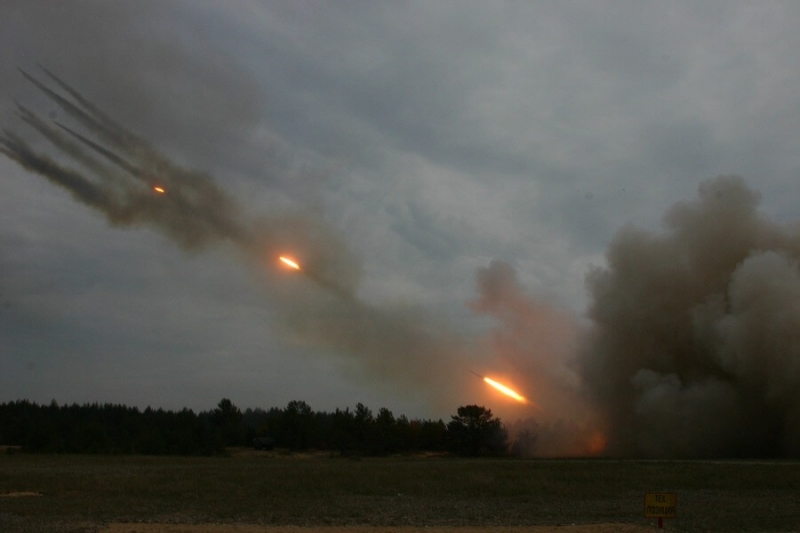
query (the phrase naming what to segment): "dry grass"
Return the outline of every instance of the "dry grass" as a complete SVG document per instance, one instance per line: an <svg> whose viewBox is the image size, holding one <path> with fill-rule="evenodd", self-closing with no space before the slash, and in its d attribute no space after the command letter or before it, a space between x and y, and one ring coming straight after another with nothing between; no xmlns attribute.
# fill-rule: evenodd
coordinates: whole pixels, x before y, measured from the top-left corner
<svg viewBox="0 0 800 533"><path fill-rule="evenodd" d="M313 455L235 453L232 457L200 458L121 456L0 455L0 494L26 492L43 494L36 497L0 498L0 531L95 531L101 525L114 522L221 523L315 526L527 526L541 524L606 523L648 524L642 516L642 494L646 491L671 491L679 493L678 519L668 521L669 529L683 531L799 531L800 523L800 462L701 462L570 460L563 461L473 460L438 458L388 458L355 460Z"/></svg>

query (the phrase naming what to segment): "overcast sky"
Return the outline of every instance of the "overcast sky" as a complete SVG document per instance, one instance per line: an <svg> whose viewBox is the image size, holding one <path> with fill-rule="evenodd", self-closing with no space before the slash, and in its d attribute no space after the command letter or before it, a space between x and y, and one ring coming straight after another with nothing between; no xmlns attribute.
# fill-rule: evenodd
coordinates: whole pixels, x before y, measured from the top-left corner
<svg viewBox="0 0 800 533"><path fill-rule="evenodd" d="M385 354L362 339L339 339L316 331L339 328L318 322L339 312L336 291L280 268L265 254L263 276L226 241L188 252L152 223L114 228L101 213L78 202L65 190L0 155L0 400L119 403L205 410L226 396L241 408L283 406L291 400L305 400L317 411L364 404L413 417L448 417L461 404L480 403L505 416L532 416L486 390L468 370L507 378L534 399L533 380L514 373L539 373L536 353L527 365L508 365L491 352L498 319L487 311L492 279L503 278L549 312L542 335L559 331L549 342L571 345L569 330L547 321L583 323L587 300L584 278L592 265L603 266L607 244L626 223L658 232L664 213L677 201L695 199L700 181L735 173L761 194L760 211L779 222L797 222L800 202L800 5L796 2L683 1L421 2L40 2L0 2L0 119L2 126L56 159L63 156L17 116L15 102L48 120L70 121L63 111L21 75L17 67L46 82L40 63L176 165L208 174L248 221L279 215L306 225L328 246L347 285L359 336L398 327L403 340L375 335L377 345L442 335L455 352L433 359L426 342L386 346ZM434 379L419 378L428 363ZM296 326L303 312L316 319ZM295 292L304 305L290 304Z"/></svg>

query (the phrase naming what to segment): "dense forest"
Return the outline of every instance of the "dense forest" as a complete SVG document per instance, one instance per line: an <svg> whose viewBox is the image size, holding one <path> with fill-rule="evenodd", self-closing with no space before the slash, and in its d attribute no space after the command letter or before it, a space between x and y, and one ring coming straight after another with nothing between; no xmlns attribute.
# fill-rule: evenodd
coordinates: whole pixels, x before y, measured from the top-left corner
<svg viewBox="0 0 800 533"><path fill-rule="evenodd" d="M389 409L382 408L375 414L360 402L354 409L337 409L333 412L315 412L304 401L291 401L285 408L247 409L243 412L227 398L221 400L215 409L198 413L188 409L177 411L147 408L143 410L116 404L59 405L54 399L48 406L22 400L0 404L0 445L13 446L27 452L180 455L212 455L225 453L226 447L239 446L296 451L314 450L349 455L382 455L423 452L447 452L464 456L504 455L510 453L508 434L500 419L493 416L490 409L474 405L460 407L448 423L438 420L410 420L403 415L395 417Z"/></svg>

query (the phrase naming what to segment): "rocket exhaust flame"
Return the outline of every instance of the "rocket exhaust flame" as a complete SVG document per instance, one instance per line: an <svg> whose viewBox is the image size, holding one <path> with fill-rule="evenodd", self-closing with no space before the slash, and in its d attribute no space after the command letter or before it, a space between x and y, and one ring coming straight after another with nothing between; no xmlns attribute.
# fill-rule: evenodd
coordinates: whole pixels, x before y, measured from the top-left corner
<svg viewBox="0 0 800 533"><path fill-rule="evenodd" d="M280 256L279 259L282 262L286 265L296 270L301 270L301 267L294 261L284 256Z"/></svg>
<svg viewBox="0 0 800 533"><path fill-rule="evenodd" d="M483 380L487 384L507 396L512 398L521 403L531 403L535 408L542 409L535 402L531 402L527 399L509 387L498 382L490 378L481 375L471 370L468 371Z"/></svg>
<svg viewBox="0 0 800 533"><path fill-rule="evenodd" d="M483 377L483 381L489 385L502 393L507 396L511 397L519 402L523 403L527 402L526 398L522 396L512 389L498 382L487 377Z"/></svg>
<svg viewBox="0 0 800 533"><path fill-rule="evenodd" d="M165 194L166 192L167 191L163 188L159 186L155 186L154 185L153 190L161 194Z"/></svg>

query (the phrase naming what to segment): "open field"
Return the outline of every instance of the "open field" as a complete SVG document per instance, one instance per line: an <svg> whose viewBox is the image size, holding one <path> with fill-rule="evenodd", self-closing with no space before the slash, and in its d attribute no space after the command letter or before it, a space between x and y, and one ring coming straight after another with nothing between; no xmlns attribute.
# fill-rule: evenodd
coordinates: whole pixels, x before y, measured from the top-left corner
<svg viewBox="0 0 800 533"><path fill-rule="evenodd" d="M330 533L362 531L355 526L390 527L384 531L442 528L472 533L482 528L534 531L530 526L560 526L547 531L640 531L656 522L642 518L644 491L669 491L678 493L678 518L665 522L669 531L800 531L800 462L738 461L663 461L460 459L436 457L400 457L356 460L337 457L244 453L211 458L1 454L0 459L0 531L146 533L169 532L195 533L283 531L282 526L326 527ZM571 524L595 524L590 528L569 528ZM185 527L204 524L201 529Z"/></svg>

